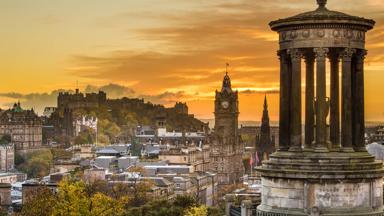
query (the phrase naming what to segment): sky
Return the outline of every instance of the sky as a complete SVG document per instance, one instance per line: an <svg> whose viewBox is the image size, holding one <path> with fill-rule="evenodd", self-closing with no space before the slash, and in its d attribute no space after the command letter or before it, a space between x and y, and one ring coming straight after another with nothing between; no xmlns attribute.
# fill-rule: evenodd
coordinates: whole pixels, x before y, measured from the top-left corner
<svg viewBox="0 0 384 216"><path fill-rule="evenodd" d="M33 107L40 112L46 106L55 106L58 91L79 88L84 91L106 90L110 97L141 97L152 102L171 106L177 101L187 102L190 112L203 119L213 118L214 91L220 88L225 71L226 61L230 65L228 69L232 82L232 86L240 92L240 120L261 120L264 94L268 97L270 117L273 121L278 120L279 76L279 63L276 55L278 35L269 28L268 23L273 20L290 16L303 12L313 10L317 7L314 0L160 0L0 0L0 76L0 107L5 108L19 99L24 107ZM366 121L384 121L384 72L384 2L380 0L328 0L327 8L376 20L376 28L367 34L367 44L368 54L365 67Z"/></svg>

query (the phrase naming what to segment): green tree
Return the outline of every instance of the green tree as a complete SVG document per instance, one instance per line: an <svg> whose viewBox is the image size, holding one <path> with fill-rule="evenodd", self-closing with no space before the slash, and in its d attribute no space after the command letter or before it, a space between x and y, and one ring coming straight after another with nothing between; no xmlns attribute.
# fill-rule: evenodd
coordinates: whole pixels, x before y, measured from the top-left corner
<svg viewBox="0 0 384 216"><path fill-rule="evenodd" d="M8 134L4 135L3 135L0 140L0 145L8 144L11 143L11 139L12 139L10 135Z"/></svg>
<svg viewBox="0 0 384 216"><path fill-rule="evenodd" d="M53 156L50 150L41 150L29 153L24 156L24 160L23 160L17 156L17 164L18 162L17 169L19 169L25 172L29 177L36 178L40 178L49 174L50 168L52 164L53 160Z"/></svg>

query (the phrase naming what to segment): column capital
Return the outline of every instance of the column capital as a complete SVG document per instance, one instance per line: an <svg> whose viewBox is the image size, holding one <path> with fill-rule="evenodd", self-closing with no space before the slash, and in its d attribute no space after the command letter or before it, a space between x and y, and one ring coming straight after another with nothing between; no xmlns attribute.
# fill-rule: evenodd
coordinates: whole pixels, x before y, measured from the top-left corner
<svg viewBox="0 0 384 216"><path fill-rule="evenodd" d="M356 49L349 48L345 48L344 50L340 52L340 56L343 60L344 61L351 61L352 56L355 52L356 54Z"/></svg>
<svg viewBox="0 0 384 216"><path fill-rule="evenodd" d="M278 50L277 52L277 56L278 56L280 60L286 60L288 53L287 55L287 50Z"/></svg>
<svg viewBox="0 0 384 216"><path fill-rule="evenodd" d="M303 53L298 49L288 49L287 52L291 57L292 60L301 60L302 56L303 58Z"/></svg>
<svg viewBox="0 0 384 216"><path fill-rule="evenodd" d="M321 58L325 58L329 52L329 49L328 48L324 48L320 47L321 48L314 48L314 51L316 59Z"/></svg>
<svg viewBox="0 0 384 216"><path fill-rule="evenodd" d="M358 60L359 60L363 61L365 58L367 54L367 50L361 49L363 50L357 50L355 55L357 59Z"/></svg>
<svg viewBox="0 0 384 216"><path fill-rule="evenodd" d="M338 63L340 62L340 52L337 50L333 50L329 52L328 55L327 55L331 63L333 62Z"/></svg>
<svg viewBox="0 0 384 216"><path fill-rule="evenodd" d="M312 52L306 52L303 54L305 63L314 63L315 57L314 53Z"/></svg>

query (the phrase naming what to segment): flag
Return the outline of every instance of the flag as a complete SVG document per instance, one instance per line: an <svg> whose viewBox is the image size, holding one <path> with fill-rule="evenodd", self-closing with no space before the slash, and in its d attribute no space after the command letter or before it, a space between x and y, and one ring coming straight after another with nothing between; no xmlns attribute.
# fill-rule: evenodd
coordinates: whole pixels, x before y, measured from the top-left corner
<svg viewBox="0 0 384 216"><path fill-rule="evenodd" d="M251 167L252 168L254 162L253 159L253 155L252 153L250 159L249 164Z"/></svg>
<svg viewBox="0 0 384 216"><path fill-rule="evenodd" d="M259 160L259 159L257 151L255 154L255 160L257 166L260 161Z"/></svg>

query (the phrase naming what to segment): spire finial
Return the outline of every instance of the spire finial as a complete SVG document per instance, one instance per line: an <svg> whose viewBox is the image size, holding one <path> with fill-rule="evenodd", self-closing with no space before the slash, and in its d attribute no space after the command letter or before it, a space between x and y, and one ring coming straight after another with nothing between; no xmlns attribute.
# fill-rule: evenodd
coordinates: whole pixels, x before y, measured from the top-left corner
<svg viewBox="0 0 384 216"><path fill-rule="evenodd" d="M226 75L228 75L228 71L229 63L226 63Z"/></svg>
<svg viewBox="0 0 384 216"><path fill-rule="evenodd" d="M325 8L326 3L327 5L327 0L317 0L317 4L319 5L319 8Z"/></svg>

